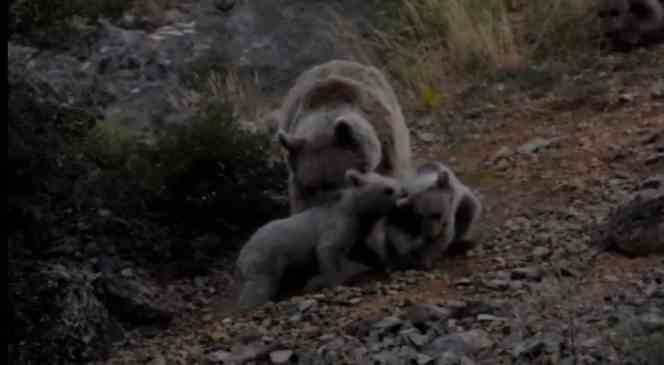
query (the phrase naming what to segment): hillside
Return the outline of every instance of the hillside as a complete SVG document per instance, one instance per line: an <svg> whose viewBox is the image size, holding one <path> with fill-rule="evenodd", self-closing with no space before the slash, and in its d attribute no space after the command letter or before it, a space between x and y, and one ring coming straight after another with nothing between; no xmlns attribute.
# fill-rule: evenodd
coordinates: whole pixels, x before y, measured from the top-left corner
<svg viewBox="0 0 664 365"><path fill-rule="evenodd" d="M556 30L562 42L532 31L532 15L519 4L489 34L485 40L458 34L470 24L426 16L429 6L396 16L393 7L412 2L388 1L382 8L370 1L357 8L350 2L286 1L279 4L261 0L252 4L238 1L150 2L154 7L123 9L130 14L75 26L77 41L64 44L32 23L10 22L9 61L9 274L10 362L29 363L169 364L247 363L264 364L664 364L664 258L660 255L633 257L590 244L610 212L648 185L643 182L664 171L664 45L640 47L624 53L599 48L588 31L552 21L545 24L564 27L570 34ZM477 247L466 255L443 258L432 271L367 273L338 289L302 294L243 314L234 309L238 283L232 267L239 245L261 223L286 214L286 174L263 118L280 100L295 77L307 67L332 58L351 58L373 63L388 74L404 107L416 162L443 160L481 196L484 207Z"/></svg>

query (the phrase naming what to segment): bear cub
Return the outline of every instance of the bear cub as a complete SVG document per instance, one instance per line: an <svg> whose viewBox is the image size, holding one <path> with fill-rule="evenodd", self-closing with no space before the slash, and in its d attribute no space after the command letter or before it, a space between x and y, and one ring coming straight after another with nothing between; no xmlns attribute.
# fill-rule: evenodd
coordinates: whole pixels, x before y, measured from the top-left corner
<svg viewBox="0 0 664 365"><path fill-rule="evenodd" d="M389 211L403 194L401 186L396 179L373 173L361 173L353 168L345 173L346 187L337 193L341 196L334 200L311 208L286 218L273 221L258 229L241 250L236 265L243 282L238 301L239 307L245 309L257 306L276 298L283 286L282 279L286 273L301 270L308 271L312 263L317 263L319 275L311 279L308 288L330 287L340 283L343 279L343 265L348 253L354 245L364 241L375 223Z"/></svg>
<svg viewBox="0 0 664 365"><path fill-rule="evenodd" d="M443 254L462 253L472 248L474 244L469 237L482 212L482 205L478 197L445 165L439 162L429 162L419 167L413 176L406 178L404 184L407 196L398 200L394 209L374 227L367 242L368 246L382 257L384 268L404 269L409 268L431 269L434 261Z"/></svg>

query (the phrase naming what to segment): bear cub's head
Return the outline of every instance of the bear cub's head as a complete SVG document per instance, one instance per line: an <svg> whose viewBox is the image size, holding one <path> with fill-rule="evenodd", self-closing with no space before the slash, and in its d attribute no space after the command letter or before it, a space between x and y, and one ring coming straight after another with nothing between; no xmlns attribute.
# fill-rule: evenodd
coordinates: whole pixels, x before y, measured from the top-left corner
<svg viewBox="0 0 664 365"><path fill-rule="evenodd" d="M394 208L398 199L402 199L406 196L403 188L398 180L372 172L366 173L362 173L354 169L349 169L345 174L346 185L350 192L346 197L352 210L362 215L376 217L381 217L386 215L390 210Z"/></svg>
<svg viewBox="0 0 664 365"><path fill-rule="evenodd" d="M411 231L418 232L420 237L428 242L449 242L453 239L454 233L454 190L450 180L449 172L445 171L435 171L417 177L419 184L424 185L424 188L419 188L415 191L409 193L409 195L398 200L396 204L398 209L408 213L416 219L412 220L420 227L411 227Z"/></svg>

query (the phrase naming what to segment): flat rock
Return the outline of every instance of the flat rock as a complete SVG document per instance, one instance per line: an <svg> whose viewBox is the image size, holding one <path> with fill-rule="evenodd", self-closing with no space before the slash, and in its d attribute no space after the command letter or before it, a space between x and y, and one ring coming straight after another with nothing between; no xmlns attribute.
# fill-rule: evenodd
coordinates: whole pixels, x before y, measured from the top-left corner
<svg viewBox="0 0 664 365"><path fill-rule="evenodd" d="M551 335L549 336L541 336L528 339L518 343L513 347L512 353L513 359L533 359L545 353L552 354L560 352L560 347L562 343L562 339L557 335Z"/></svg>
<svg viewBox="0 0 664 365"><path fill-rule="evenodd" d="M511 278L513 279L520 280L524 279L532 281L538 281L542 278L542 274L540 270L536 268L516 268L511 273Z"/></svg>
<svg viewBox="0 0 664 365"><path fill-rule="evenodd" d="M409 320L416 325L420 325L427 324L428 322L445 320L453 316L455 311L452 309L431 304L415 304L410 306L402 316L404 319Z"/></svg>
<svg viewBox="0 0 664 365"><path fill-rule="evenodd" d="M435 139L437 138L435 134L428 132L417 132L417 134L416 134L419 140L426 143L431 143L437 140Z"/></svg>
<svg viewBox="0 0 664 365"><path fill-rule="evenodd" d="M533 256L539 258L545 258L551 255L551 251L549 248L541 246L537 247L532 251Z"/></svg>
<svg viewBox="0 0 664 365"><path fill-rule="evenodd" d="M468 357L452 352L445 352L437 357L435 360L434 365L475 365L476 363Z"/></svg>
<svg viewBox="0 0 664 365"><path fill-rule="evenodd" d="M291 350L277 350L279 351L274 351L269 354L270 359L273 364L286 364L290 361L293 356L294 352Z"/></svg>
<svg viewBox="0 0 664 365"><path fill-rule="evenodd" d="M491 348L494 344L489 335L484 330L470 330L440 337L436 339L431 343L425 347L423 352L433 356L440 353L449 352L460 354L472 354L484 349Z"/></svg>
<svg viewBox="0 0 664 365"><path fill-rule="evenodd" d="M526 154L533 154L547 147L552 145L558 141L557 137L553 139L548 139L537 137L522 145L517 149L519 153Z"/></svg>

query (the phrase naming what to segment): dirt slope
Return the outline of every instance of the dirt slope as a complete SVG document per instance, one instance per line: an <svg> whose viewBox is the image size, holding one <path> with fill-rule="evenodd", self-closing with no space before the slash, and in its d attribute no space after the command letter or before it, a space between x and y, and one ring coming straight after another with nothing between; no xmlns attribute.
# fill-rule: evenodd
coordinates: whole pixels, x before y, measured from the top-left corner
<svg viewBox="0 0 664 365"><path fill-rule="evenodd" d="M664 129L664 66L664 47L627 54L607 56L593 68L567 78L538 96L531 91L506 93L475 115L465 119L465 126L444 136L439 125L421 127L439 137L437 142L424 142L416 137L415 154L418 160L437 159L448 162L468 184L480 191L486 206L480 247L466 257L446 258L432 273L413 272L373 275L351 286L271 305L250 314L232 314L232 282L227 273L219 272L194 289L187 283L171 284L171 289L190 291L190 308L168 329L136 333L114 353L108 364L136 363L169 364L207 363L209 355L218 350L230 351L243 335L256 333L277 339L281 346L298 354L314 351L340 337L348 344L363 340L357 325L363 320L401 314L414 303L429 303L449 306L458 301L487 304L491 309L480 311L494 317L466 316L447 324L450 332L479 328L489 334L494 344L468 356L478 363L571 363L623 363L627 350L609 337L610 318L621 305L662 305L662 299L656 296L664 278L664 260L660 257L628 258L609 253L598 253L587 246L591 225L603 219L610 208L625 198L643 179L664 166L652 158L661 147L643 142L647 137ZM530 338L549 333L561 334L563 345L559 355L523 362L513 350ZM333 363L353 363L352 356L340 355ZM532 279L520 278L521 269L532 270ZM466 112L463 105L451 107L459 116Z"/></svg>

